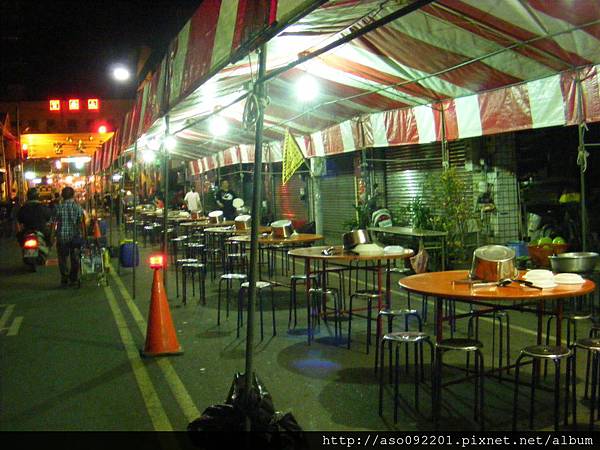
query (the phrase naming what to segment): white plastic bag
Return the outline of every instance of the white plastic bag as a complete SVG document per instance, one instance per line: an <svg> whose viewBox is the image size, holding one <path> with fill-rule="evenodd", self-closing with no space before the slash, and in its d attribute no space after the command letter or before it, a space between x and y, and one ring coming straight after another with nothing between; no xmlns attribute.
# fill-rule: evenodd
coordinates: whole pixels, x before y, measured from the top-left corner
<svg viewBox="0 0 600 450"><path fill-rule="evenodd" d="M417 274L427 272L428 263L429 259L429 255L425 248L422 239L419 244L419 249L416 255L410 258L410 262L413 269Z"/></svg>

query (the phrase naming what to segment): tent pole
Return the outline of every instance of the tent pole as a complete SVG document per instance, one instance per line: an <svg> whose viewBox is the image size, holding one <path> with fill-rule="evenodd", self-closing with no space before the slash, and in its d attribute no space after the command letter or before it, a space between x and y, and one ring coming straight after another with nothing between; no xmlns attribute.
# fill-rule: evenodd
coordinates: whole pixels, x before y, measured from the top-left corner
<svg viewBox="0 0 600 450"><path fill-rule="evenodd" d="M134 254L133 258L132 277L132 298L135 299L136 297L136 269L137 261L136 257L137 253L136 249L137 245L137 181L138 174L137 149L137 139L134 144L133 161L132 167L133 169L133 250Z"/></svg>
<svg viewBox="0 0 600 450"><path fill-rule="evenodd" d="M248 406L251 397L250 392L252 385L254 367L253 366L254 322L254 306L256 302L256 284L259 274L259 252L258 241L261 218L262 181L262 161L264 106L265 91L263 79L266 71L266 45L262 44L259 50L259 56L258 81L255 87L255 93L258 107L255 134L255 153L252 202L251 221L250 274L249 278L248 301L247 334L246 341L245 386L243 404ZM246 430L250 431L250 419L246 417Z"/></svg>
<svg viewBox="0 0 600 450"><path fill-rule="evenodd" d="M579 142L578 149L578 163L580 171L580 208L581 222L582 244L582 251L587 252L587 242L588 226L586 202L586 187L585 172L587 168L587 152L585 148L585 134L586 124L582 121L578 126L578 138Z"/></svg>
<svg viewBox="0 0 600 450"><path fill-rule="evenodd" d="M582 251L587 251L587 238L588 228L587 219L585 174L587 167L587 158L588 154L585 147L585 131L587 127L585 121L585 112L583 106L583 90L581 78L580 79L579 72L576 81L576 85L578 104L578 118L579 122L578 127L578 148L577 165L579 166L580 176L580 195L581 235Z"/></svg>
<svg viewBox="0 0 600 450"><path fill-rule="evenodd" d="M165 143L166 143L166 139L169 135L169 117L168 113L165 117L165 138L163 141L163 152L164 174L164 196L163 219L163 233L162 252L164 256L166 265L169 259L168 256L168 210L169 186L169 155ZM163 276L165 291L168 292L168 285L167 270L163 270Z"/></svg>

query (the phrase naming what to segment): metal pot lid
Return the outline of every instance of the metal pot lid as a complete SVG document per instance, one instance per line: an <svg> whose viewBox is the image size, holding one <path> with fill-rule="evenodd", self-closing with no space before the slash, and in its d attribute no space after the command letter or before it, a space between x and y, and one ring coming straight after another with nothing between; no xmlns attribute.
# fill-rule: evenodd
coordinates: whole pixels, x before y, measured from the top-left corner
<svg viewBox="0 0 600 450"><path fill-rule="evenodd" d="M514 250L508 247L503 246L499 245L488 245L481 247L477 248L474 253L474 257L487 261L498 262L508 261L514 259L516 254Z"/></svg>
<svg viewBox="0 0 600 450"><path fill-rule="evenodd" d="M209 217L219 217L223 215L223 211L219 210L215 210L217 211L213 211L208 214Z"/></svg>
<svg viewBox="0 0 600 450"><path fill-rule="evenodd" d="M276 227L278 228L282 227L291 226L292 224L293 223L289 220L279 220L271 223L271 227Z"/></svg>
<svg viewBox="0 0 600 450"><path fill-rule="evenodd" d="M245 222L252 219L250 215L240 215L235 218L235 221L240 222Z"/></svg>

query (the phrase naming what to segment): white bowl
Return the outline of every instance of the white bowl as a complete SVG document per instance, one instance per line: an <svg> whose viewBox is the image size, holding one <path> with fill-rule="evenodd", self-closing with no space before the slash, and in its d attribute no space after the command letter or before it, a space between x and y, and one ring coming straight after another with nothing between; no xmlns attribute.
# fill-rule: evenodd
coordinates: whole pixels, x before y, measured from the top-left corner
<svg viewBox="0 0 600 450"><path fill-rule="evenodd" d="M572 273L561 273L554 276L554 281L559 284L583 284L586 280L578 274Z"/></svg>

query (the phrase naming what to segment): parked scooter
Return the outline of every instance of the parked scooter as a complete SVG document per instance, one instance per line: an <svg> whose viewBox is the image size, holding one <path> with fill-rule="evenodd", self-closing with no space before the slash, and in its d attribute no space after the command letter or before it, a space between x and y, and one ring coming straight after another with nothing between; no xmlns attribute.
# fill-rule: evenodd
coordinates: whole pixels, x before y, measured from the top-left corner
<svg viewBox="0 0 600 450"><path fill-rule="evenodd" d="M32 272L36 271L38 265L45 265L48 254L48 248L43 233L39 232L30 232L25 234L21 244L23 261L29 267Z"/></svg>

